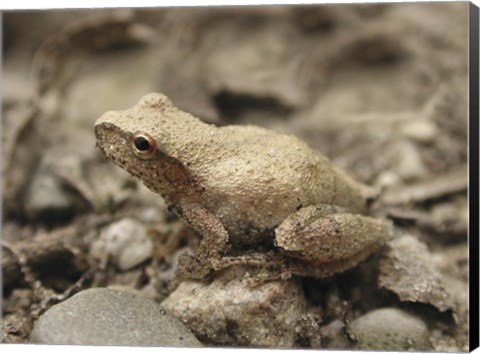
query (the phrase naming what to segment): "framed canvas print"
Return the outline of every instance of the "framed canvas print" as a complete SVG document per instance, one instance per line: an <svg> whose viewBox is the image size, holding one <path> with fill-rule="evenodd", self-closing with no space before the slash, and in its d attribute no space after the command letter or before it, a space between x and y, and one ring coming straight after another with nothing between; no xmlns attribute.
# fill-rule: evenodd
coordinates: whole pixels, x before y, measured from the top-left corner
<svg viewBox="0 0 480 354"><path fill-rule="evenodd" d="M478 7L470 2L444 2L136 7L127 8L2 10L3 51L2 64L2 343L196 348L200 347L385 351L467 352L478 346Z"/></svg>

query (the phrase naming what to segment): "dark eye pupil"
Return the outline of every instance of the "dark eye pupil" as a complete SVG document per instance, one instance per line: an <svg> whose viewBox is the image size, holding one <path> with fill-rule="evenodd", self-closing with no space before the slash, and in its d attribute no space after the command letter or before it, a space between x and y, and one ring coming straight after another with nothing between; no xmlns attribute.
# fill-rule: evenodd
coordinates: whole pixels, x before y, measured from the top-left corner
<svg viewBox="0 0 480 354"><path fill-rule="evenodd" d="M149 150L150 146L150 144L147 139L146 139L143 137L137 137L136 139L135 137L134 143L135 147L140 151L145 151Z"/></svg>

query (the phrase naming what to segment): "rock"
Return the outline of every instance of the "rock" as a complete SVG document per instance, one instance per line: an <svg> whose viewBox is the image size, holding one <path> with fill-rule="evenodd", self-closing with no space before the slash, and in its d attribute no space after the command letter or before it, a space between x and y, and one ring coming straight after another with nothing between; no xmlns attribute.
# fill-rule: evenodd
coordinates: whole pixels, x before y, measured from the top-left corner
<svg viewBox="0 0 480 354"><path fill-rule="evenodd" d="M422 119L419 116L417 119L408 121L401 126L400 129L401 134L410 139L422 143L432 143L438 135L438 129L436 125L433 121Z"/></svg>
<svg viewBox="0 0 480 354"><path fill-rule="evenodd" d="M469 252L467 243L458 243L451 246L447 246L436 251L433 255L434 259L439 271L446 276L452 277L462 281L468 284L469 278Z"/></svg>
<svg viewBox="0 0 480 354"><path fill-rule="evenodd" d="M441 234L453 240L465 240L468 234L469 214L467 199L463 197L451 202L438 203L433 206L430 212L430 216L426 223L422 225L434 230L436 233Z"/></svg>
<svg viewBox="0 0 480 354"><path fill-rule="evenodd" d="M261 103L263 98L267 98L269 103L276 102L284 109L301 106L306 100L306 94L299 88L298 77L295 68L287 64L289 60L286 50L290 47L290 41L284 36L280 36L275 32L257 28L255 38L241 36L226 44L224 50L213 51L205 68L208 80L207 86L213 93L228 93L229 98L246 97L259 98ZM232 57L238 58L237 65L234 69L230 64Z"/></svg>
<svg viewBox="0 0 480 354"><path fill-rule="evenodd" d="M273 281L266 282L254 287L249 285L247 279L236 271L229 270L216 277L211 284L189 281L182 282L161 304L168 310L183 321L186 326L199 338L204 339L204 343L219 345L251 347L286 348L295 348L297 333L303 331L298 324L306 307L306 303L302 289L297 279Z"/></svg>
<svg viewBox="0 0 480 354"><path fill-rule="evenodd" d="M22 275L19 263L14 253L8 248L2 245L1 250L1 264L2 276L3 284L2 284L4 291L14 284L20 279Z"/></svg>
<svg viewBox="0 0 480 354"><path fill-rule="evenodd" d="M435 259L425 244L419 241L414 237L409 235L405 235L388 243L387 250L382 255L379 265L380 270L379 279L379 286L387 289L397 294L401 301L406 301L419 302L433 305L441 311L445 311L455 307L453 299L446 284L443 276L439 271L435 264Z"/></svg>
<svg viewBox="0 0 480 354"><path fill-rule="evenodd" d="M382 189L387 188L389 188L398 184L402 181L401 180L400 176L396 173L391 171L382 171L378 176L375 181L375 186Z"/></svg>
<svg viewBox="0 0 480 354"><path fill-rule="evenodd" d="M48 173L41 172L35 175L29 188L27 194L27 198L25 203L26 211L31 219L41 219L64 218L72 215L72 210L74 205L72 200L62 187L58 178Z"/></svg>
<svg viewBox="0 0 480 354"><path fill-rule="evenodd" d="M427 169L422 159L419 148L414 144L408 141L404 140L397 143L394 147L393 152L395 157L395 163L392 167L397 174L404 180L409 180L418 179L427 175Z"/></svg>
<svg viewBox="0 0 480 354"><path fill-rule="evenodd" d="M443 198L449 195L467 191L468 183L468 175L467 166L460 166L451 171L436 176L432 176L411 184L409 185L400 185L387 189L382 195L383 202L390 205L421 203L434 199Z"/></svg>
<svg viewBox="0 0 480 354"><path fill-rule="evenodd" d="M176 318L167 313L160 305L144 298L125 292L102 288L95 288L83 291L61 303L49 308L35 323L30 338L31 343L50 344L105 345L152 346L179 347L201 347L202 345L188 329Z"/></svg>
<svg viewBox="0 0 480 354"><path fill-rule="evenodd" d="M87 210L89 206L81 195L70 186L68 182L59 173L60 170L67 170L68 174L73 175L82 174L82 168L78 159L69 155L61 157L52 151L48 151L45 156L40 162L38 169L37 169L27 190L24 203L26 212L30 219L50 222L61 221L83 211Z"/></svg>
<svg viewBox="0 0 480 354"><path fill-rule="evenodd" d="M336 319L329 323L330 324L325 325L320 328L320 334L323 343L325 343L324 347L331 349L347 349L350 347L350 343L345 335L345 325L342 320Z"/></svg>
<svg viewBox="0 0 480 354"><path fill-rule="evenodd" d="M91 252L93 256L99 259L105 264L110 257L119 270L128 270L140 264L152 256L153 250L153 242L148 236L144 225L130 218L126 218L112 224L101 233L100 237L92 246Z"/></svg>
<svg viewBox="0 0 480 354"><path fill-rule="evenodd" d="M354 320L350 326L350 330L356 341L355 349L366 350L397 351L413 350L411 351L422 351L431 350L431 346L428 339L429 334L425 323L420 319L401 310L393 308L384 308L372 311Z"/></svg>

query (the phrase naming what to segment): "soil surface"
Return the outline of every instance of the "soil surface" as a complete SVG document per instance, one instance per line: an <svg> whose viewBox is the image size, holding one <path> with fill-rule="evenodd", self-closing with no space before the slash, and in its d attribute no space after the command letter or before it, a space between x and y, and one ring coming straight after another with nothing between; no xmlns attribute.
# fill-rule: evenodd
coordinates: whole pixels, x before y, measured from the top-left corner
<svg viewBox="0 0 480 354"><path fill-rule="evenodd" d="M371 214L394 221L397 237L360 266L327 279L300 278L307 305L315 312L320 340L297 340L295 347L353 349L359 340L350 329L351 322L376 309L390 306L406 311L425 324L430 351L468 351L468 310L467 95L468 3L451 3L234 7L4 12L4 39L2 117L2 162L3 218L2 222L3 342L27 342L35 320L50 307L90 287L108 287L131 291L160 303L169 296L179 254L194 251L200 237L169 210L161 198L105 158L95 146L93 123L105 111L129 108L148 92L164 92L179 108L215 125L253 124L298 136L360 181L375 188L381 195L372 207ZM145 258L118 259L102 250L102 233L110 225L128 217L147 228L143 239ZM226 345L221 343L208 340L207 345Z"/></svg>

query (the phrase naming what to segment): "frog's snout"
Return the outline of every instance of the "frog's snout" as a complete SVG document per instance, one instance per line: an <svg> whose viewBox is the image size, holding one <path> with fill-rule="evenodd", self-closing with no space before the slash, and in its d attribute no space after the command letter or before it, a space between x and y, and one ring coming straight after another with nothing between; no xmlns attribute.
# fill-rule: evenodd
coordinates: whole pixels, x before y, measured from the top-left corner
<svg viewBox="0 0 480 354"><path fill-rule="evenodd" d="M105 113L98 118L97 119L94 124L95 130L96 132L98 128L98 127L102 126L102 125L107 127L109 124L112 125L114 125L113 124L115 113L114 111L109 111Z"/></svg>

